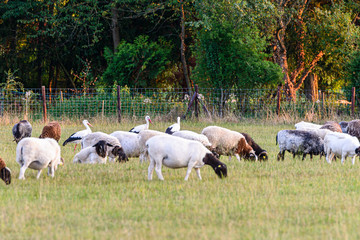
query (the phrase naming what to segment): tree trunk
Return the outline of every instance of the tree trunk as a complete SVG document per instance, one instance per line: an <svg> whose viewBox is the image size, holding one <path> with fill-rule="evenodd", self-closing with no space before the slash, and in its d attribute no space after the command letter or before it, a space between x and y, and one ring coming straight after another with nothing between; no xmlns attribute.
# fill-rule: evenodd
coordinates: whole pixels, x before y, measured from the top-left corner
<svg viewBox="0 0 360 240"><path fill-rule="evenodd" d="M183 6L183 0L180 1L181 7L181 23L180 21L181 28L181 32L180 36L181 44L180 48L181 56L181 60L183 67L184 76L188 90L189 95L191 95L191 90L190 79L188 73L188 69L186 61L185 52L185 14Z"/></svg>
<svg viewBox="0 0 360 240"><path fill-rule="evenodd" d="M114 53L118 52L117 51L117 48L120 42L118 19L118 10L115 3L115 6L111 8L112 18L112 35L113 41Z"/></svg>
<svg viewBox="0 0 360 240"><path fill-rule="evenodd" d="M304 86L306 98L312 101L313 102L317 101L319 97L318 90L318 77L316 74L310 73L306 78L304 82Z"/></svg>

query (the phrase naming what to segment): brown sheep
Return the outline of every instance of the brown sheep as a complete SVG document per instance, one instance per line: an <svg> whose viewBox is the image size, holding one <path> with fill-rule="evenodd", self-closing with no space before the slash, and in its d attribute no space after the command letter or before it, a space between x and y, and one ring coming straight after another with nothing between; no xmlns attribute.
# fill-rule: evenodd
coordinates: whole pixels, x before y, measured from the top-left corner
<svg viewBox="0 0 360 240"><path fill-rule="evenodd" d="M38 137L41 138L51 138L55 139L58 142L61 136L61 129L60 125L57 121L53 121L44 126L44 127L40 136Z"/></svg>
<svg viewBox="0 0 360 240"><path fill-rule="evenodd" d="M255 152L255 153L258 157L258 160L263 161L264 159L264 161L268 160L268 156L267 151L263 149L251 138L249 134L245 133L241 133L245 138L245 139L250 146L252 147Z"/></svg>
<svg viewBox="0 0 360 240"><path fill-rule="evenodd" d="M320 129L326 129L330 130L334 132L338 132L342 133L343 132L341 127L340 124L334 121L329 121L325 123Z"/></svg>
<svg viewBox="0 0 360 240"><path fill-rule="evenodd" d="M11 182L11 172L9 168L7 168L5 163L3 159L0 156L0 177L8 186Z"/></svg>

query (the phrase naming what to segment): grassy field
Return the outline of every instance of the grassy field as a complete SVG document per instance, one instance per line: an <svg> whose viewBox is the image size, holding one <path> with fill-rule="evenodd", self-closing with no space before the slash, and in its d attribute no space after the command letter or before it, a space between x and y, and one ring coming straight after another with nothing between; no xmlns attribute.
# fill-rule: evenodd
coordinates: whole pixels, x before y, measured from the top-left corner
<svg viewBox="0 0 360 240"><path fill-rule="evenodd" d="M342 166L339 161L329 165L324 158L315 157L313 161L294 159L287 153L284 162L279 162L275 159L279 149L275 144L275 134L282 129L290 129L292 125L217 123L217 124L234 130L248 132L269 154L269 162L239 162L234 158L230 162L227 157L220 158L228 167L228 179L219 179L208 165L201 169L203 180L199 181L194 170L191 174L188 182L183 181L187 169L174 170L163 167L164 182L160 182L154 171L154 181L148 182L147 177L148 163L140 164L137 158L125 163L111 163L104 165L72 165L73 148L71 144L61 148L66 164L58 169L54 179L48 177L45 170L37 181L36 171L29 169L25 172L26 181L18 181L19 166L15 161L15 152L16 144L12 142L11 125L0 126L1 139L0 146L0 154L12 170L13 176L11 185L7 186L0 181L0 239L341 239L360 239L358 224L360 217L360 162L352 166L349 158ZM129 122L122 125L96 122L92 131L111 132L117 130L129 130L134 124ZM62 124L62 133L61 144L71 133L83 129L82 123ZM211 124L203 122L198 123L182 122L182 128L200 132L202 128ZM170 123L157 123L150 127L163 131ZM33 125L33 136L38 136L42 128L42 123Z"/></svg>

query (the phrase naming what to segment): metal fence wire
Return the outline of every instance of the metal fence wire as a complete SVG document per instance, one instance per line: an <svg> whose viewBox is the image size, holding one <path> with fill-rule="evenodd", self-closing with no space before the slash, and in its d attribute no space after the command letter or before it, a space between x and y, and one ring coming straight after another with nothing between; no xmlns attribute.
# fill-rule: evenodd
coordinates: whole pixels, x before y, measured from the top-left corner
<svg viewBox="0 0 360 240"><path fill-rule="evenodd" d="M184 115L187 111L191 97L185 89L170 89L162 88L144 89L119 87L120 105L118 105L118 93L116 88L80 89L61 88L45 89L46 108L48 118L57 120L99 117L116 117L120 108L121 117L141 117L145 115L160 116ZM280 112L290 112L295 113L299 116L305 115L310 111L326 114L351 115L351 91L319 91L315 96L304 91L298 91L296 101L288 101L283 90L278 95L278 89L213 89L201 88L198 95L200 114L204 114L206 108L211 115L222 117L232 114L236 116L249 117L259 117L277 113L278 101L281 105ZM8 91L0 88L0 115L16 116L20 118L26 116L33 121L44 117L42 91L40 87L35 89L25 89L21 91ZM193 113L194 109L192 108L189 114Z"/></svg>

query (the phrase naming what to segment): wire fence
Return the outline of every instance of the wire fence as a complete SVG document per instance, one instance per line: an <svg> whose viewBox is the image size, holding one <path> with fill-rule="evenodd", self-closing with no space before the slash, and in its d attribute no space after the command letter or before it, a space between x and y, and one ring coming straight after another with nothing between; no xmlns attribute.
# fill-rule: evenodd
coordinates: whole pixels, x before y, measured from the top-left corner
<svg viewBox="0 0 360 240"><path fill-rule="evenodd" d="M304 91L298 91L296 101L288 101L284 92L277 89L253 89L249 90L239 89L209 89L205 88L199 89L198 99L200 103L197 110L193 107L187 112L191 97L185 89L167 89L163 88L145 89L138 89L123 87L118 88L98 89L45 89L45 103L41 88L33 89L25 89L21 91L8 91L0 88L0 116L14 116L36 120L43 119L44 115L44 103L48 118L54 120L75 119L97 117L117 117L119 113L123 117L142 117L146 115L166 117L194 115L194 111L198 111L200 115L208 112L211 116L225 117L229 115L240 117L262 117L272 114L290 113L299 116L306 116L309 112L326 115L332 114L343 115L352 115L351 95L351 91L319 91L315 96ZM356 111L359 103L355 102L353 107Z"/></svg>

